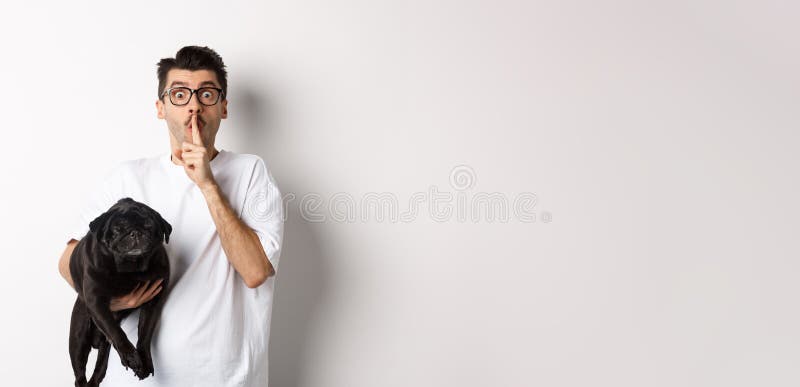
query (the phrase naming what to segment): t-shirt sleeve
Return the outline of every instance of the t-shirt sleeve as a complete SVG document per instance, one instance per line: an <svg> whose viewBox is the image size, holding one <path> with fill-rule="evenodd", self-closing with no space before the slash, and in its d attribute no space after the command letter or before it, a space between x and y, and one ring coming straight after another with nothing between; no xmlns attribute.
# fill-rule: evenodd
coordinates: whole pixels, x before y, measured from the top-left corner
<svg viewBox="0 0 800 387"><path fill-rule="evenodd" d="M73 226L68 237L76 240L80 240L88 233L90 222L106 211L121 198L121 193L120 178L119 174L120 170L120 164L113 168L94 186L80 210L76 222Z"/></svg>
<svg viewBox="0 0 800 387"><path fill-rule="evenodd" d="M284 211L281 193L272 175L260 157L256 161L242 210L241 217L244 223L253 229L258 236L266 254L275 271L277 272L283 240L284 222Z"/></svg>

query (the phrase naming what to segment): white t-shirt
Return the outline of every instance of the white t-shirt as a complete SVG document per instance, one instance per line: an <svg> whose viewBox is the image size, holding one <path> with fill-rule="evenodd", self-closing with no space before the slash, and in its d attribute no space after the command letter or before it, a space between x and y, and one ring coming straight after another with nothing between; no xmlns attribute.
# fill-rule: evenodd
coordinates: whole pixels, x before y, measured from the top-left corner
<svg viewBox="0 0 800 387"><path fill-rule="evenodd" d="M71 236L78 241L87 234L89 223L123 197L130 197L155 209L173 228L166 248L171 266L170 290L152 341L154 374L141 381L133 373L122 366L117 352L111 347L108 370L102 385L106 387L132 386L266 387L268 383L268 347L275 277L271 276L257 288L249 289L227 259L204 196L182 167L172 163L169 152L156 157L125 161L114 167L88 201ZM268 258L277 272L283 236L283 211L281 194L263 160L255 155L220 150L210 163L214 177L235 213L257 233ZM135 346L138 336L138 310L122 320L121 327Z"/></svg>

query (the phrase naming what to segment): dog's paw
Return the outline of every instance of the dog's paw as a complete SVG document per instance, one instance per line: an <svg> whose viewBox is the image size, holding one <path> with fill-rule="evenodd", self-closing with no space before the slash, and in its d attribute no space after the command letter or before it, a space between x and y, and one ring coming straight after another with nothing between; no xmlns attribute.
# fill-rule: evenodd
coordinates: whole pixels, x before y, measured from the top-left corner
<svg viewBox="0 0 800 387"><path fill-rule="evenodd" d="M152 359L150 351L146 351L142 349L137 349L137 353L138 352L143 365L142 368L142 373L136 373L137 377L144 379L150 375L154 375L154 371Z"/></svg>
<svg viewBox="0 0 800 387"><path fill-rule="evenodd" d="M145 370L144 368L138 370L134 369L135 376L136 375L140 380L142 380L146 378L150 375L150 372Z"/></svg>
<svg viewBox="0 0 800 387"><path fill-rule="evenodd" d="M135 348L131 347L130 349L123 351L119 351L120 359L123 366L127 369L132 369L139 377L139 373L143 372L143 364L138 352Z"/></svg>

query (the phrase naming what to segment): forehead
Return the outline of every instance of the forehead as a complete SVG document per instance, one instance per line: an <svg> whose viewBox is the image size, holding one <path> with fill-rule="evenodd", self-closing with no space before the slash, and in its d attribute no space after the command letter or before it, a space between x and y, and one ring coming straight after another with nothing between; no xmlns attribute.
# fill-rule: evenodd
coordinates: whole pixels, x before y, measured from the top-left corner
<svg viewBox="0 0 800 387"><path fill-rule="evenodd" d="M166 83L166 87L171 87L175 85L186 86L193 88L197 88L201 86L212 86L221 87L214 72L210 70L197 70L193 71L184 69L171 69L167 74Z"/></svg>
<svg viewBox="0 0 800 387"><path fill-rule="evenodd" d="M118 215L124 217L128 217L132 216L137 217L148 217L150 214L150 210L146 207L140 205L136 205L136 203L119 203L114 209L113 214Z"/></svg>

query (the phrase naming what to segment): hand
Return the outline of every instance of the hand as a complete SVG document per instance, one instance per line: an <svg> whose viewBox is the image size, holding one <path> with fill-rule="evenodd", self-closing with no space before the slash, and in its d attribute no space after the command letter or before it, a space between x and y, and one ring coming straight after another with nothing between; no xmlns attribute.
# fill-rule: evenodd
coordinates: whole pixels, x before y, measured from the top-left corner
<svg viewBox="0 0 800 387"><path fill-rule="evenodd" d="M204 144L197 128L197 114L193 114L191 124L192 142L183 141L180 156L175 158L179 165L183 166L188 176L199 188L204 189L209 188L216 184L210 166L210 159Z"/></svg>
<svg viewBox="0 0 800 387"><path fill-rule="evenodd" d="M130 293L124 296L111 298L110 307L112 312L127 309L135 308L149 301L157 295L162 289L161 284L163 279L159 279L151 285L149 281L137 284L136 288Z"/></svg>

